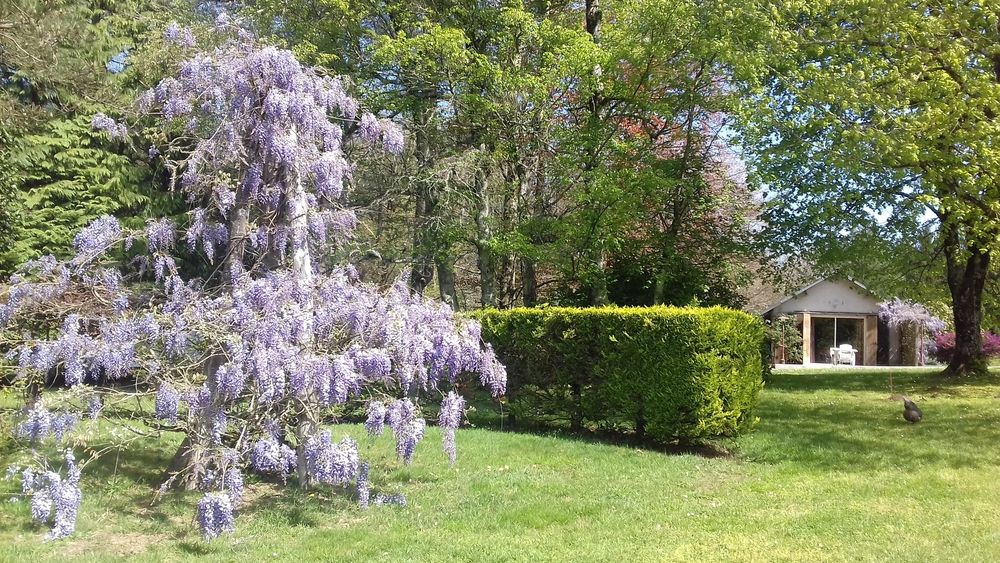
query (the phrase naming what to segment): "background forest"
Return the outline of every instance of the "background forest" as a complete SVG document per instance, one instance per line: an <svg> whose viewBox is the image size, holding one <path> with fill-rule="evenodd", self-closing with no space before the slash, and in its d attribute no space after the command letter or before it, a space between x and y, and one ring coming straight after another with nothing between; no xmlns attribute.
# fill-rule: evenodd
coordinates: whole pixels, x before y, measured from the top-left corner
<svg viewBox="0 0 1000 563"><path fill-rule="evenodd" d="M718 304L758 311L779 293L821 275L852 275L883 296L917 299L942 313L957 302L963 320L980 308L985 328L996 328L1000 285L986 258L967 261L973 239L991 240L994 218L992 183L959 153L976 149L987 166L993 150L982 133L992 111L955 84L989 90L996 82L985 65L990 47L966 31L990 29L989 14L974 1L925 19L903 4L886 7L860 0L844 7L831 3L652 0L553 2L302 0L224 2L169 0L15 1L0 9L0 272L46 253L66 256L74 232L107 212L134 226L151 217L184 213L168 171L133 136L128 142L109 140L91 129L90 120L98 111L117 118L130 115L125 101L163 77L167 67L162 31L171 20L206 29L221 10L237 14L265 40L290 49L305 62L348 79L362 104L405 128L404 158L391 159L355 151L350 203L360 210L358 235L344 251L369 281L387 282L407 273L411 288L462 309L544 304ZM923 44L950 45L949 57L971 57L963 75L953 80ZM878 38L908 28L913 43L896 49ZM838 20L867 22L864 29L833 25ZM956 295L982 295L981 299L955 301ZM969 41L947 43L949 33Z"/></svg>
<svg viewBox="0 0 1000 563"><path fill-rule="evenodd" d="M678 2L665 11L657 2L629 2L583 10L578 5L292 1L227 4L249 17L265 36L294 50L304 61L351 78L362 103L403 124L407 138L406 158L392 160L361 154L352 181L352 202L364 212L349 257L372 280L388 281L408 272L411 287L465 310L482 305L703 303L741 306L750 253L750 227L760 207L732 148L734 97L725 80L725 43L709 31L723 25L710 7ZM170 21L193 13L183 2L18 2L3 15L3 92L0 98L5 159L1 268L8 272L23 261L50 252L65 256L75 231L106 212L138 223L182 207L169 191L170 175L141 149L107 141L89 128L96 112L119 115L128 109L115 102L159 79L150 70L163 50L161 30ZM196 12L207 18L224 3L200 3Z"/></svg>

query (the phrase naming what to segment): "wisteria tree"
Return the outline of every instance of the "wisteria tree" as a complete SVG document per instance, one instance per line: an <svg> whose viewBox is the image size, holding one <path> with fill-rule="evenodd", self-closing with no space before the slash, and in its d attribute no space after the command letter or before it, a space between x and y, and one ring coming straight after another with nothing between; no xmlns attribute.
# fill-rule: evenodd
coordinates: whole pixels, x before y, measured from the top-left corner
<svg viewBox="0 0 1000 563"><path fill-rule="evenodd" d="M946 327L945 323L922 305L916 303L895 298L894 300L880 303L879 308L879 315L889 326L900 327L907 327L915 331L917 339L917 346L918 364L923 365L926 359L924 347L924 338L940 332Z"/></svg>
<svg viewBox="0 0 1000 563"><path fill-rule="evenodd" d="M350 236L357 218L342 202L352 169L343 150L350 142L397 154L405 147L401 131L392 123L362 111L342 80L302 66L290 52L264 45L223 16L216 23L215 48L199 51L192 31L171 24L164 37L182 53L179 71L139 97L134 119L155 142L147 154L171 171L173 188L183 193L192 207L185 222L152 218L144 230L128 230L112 217L102 217L76 236L74 257L62 263L49 256L25 265L0 298L0 346L17 366L17 385L24 387L27 404L15 430L17 437L32 453L8 474L19 475L36 521L53 524L49 539L72 534L82 495L79 484L87 462L77 465L72 447L62 451L64 476L39 453L68 438L76 425L103 418L104 404L137 404L130 426L140 444L152 430L183 432L184 441L164 477L161 493L173 486L206 491L198 505L198 520L206 540L232 530L247 470L310 487L331 485L354 488L359 502L406 502L397 495L370 497L367 465L349 436L337 441L326 426L333 409L351 399L367 402L367 431L376 437L389 425L398 457L409 463L425 431L424 405L440 402L438 422L444 429L444 449L455 462L455 430L464 416L464 399L454 390L461 376L474 374L495 397L505 392L506 372L480 337L478 324L455 317L448 306L410 294L404 280L385 290L361 282L351 265L320 267ZM99 114L92 124L112 137L132 142L139 137L120 121ZM203 259L208 275L183 276L179 255ZM57 372L67 388L42 392Z"/></svg>

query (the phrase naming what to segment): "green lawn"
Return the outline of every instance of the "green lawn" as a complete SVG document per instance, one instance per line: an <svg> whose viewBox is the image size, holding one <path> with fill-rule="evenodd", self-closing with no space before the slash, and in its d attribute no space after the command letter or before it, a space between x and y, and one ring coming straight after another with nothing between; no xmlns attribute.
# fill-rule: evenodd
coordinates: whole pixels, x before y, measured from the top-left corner
<svg viewBox="0 0 1000 563"><path fill-rule="evenodd" d="M902 422L900 402L889 400L886 373L851 371L776 374L763 393L756 432L726 444L736 454L722 458L676 455L569 438L468 429L459 432L459 465L450 470L440 449L440 435L433 428L420 447L414 465L405 469L389 459L391 446L387 438L365 448L393 470L373 477L384 488L406 493L410 507L358 509L346 498L329 492L281 494L269 484L254 485L249 504L240 512L237 534L205 545L192 529L194 497L176 498L150 506L151 489L172 445L154 443L136 460L135 455L88 469L77 535L65 541L42 543L43 530L30 524L27 504L0 503L0 560L172 560L194 557L217 560L560 561L659 560L1000 560L1000 379L942 386L930 373L895 373L895 388L920 402L926 421L913 427ZM9 493L13 485L2 481L0 492Z"/></svg>

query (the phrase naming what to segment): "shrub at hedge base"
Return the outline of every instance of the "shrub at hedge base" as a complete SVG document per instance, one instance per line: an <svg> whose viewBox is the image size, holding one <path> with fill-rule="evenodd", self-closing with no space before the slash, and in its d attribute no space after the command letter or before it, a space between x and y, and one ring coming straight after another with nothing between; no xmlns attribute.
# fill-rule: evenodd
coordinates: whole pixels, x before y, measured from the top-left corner
<svg viewBox="0 0 1000 563"><path fill-rule="evenodd" d="M631 308L606 307L602 308L546 308L479 311L472 314L482 322L484 339L491 344L508 370L508 398L513 419L539 424L568 424L572 429L595 428L631 432L661 441L696 442L706 438L735 435L753 424L753 410L763 383L762 348L765 330L761 321L743 312L721 308L677 308L665 307Z"/></svg>

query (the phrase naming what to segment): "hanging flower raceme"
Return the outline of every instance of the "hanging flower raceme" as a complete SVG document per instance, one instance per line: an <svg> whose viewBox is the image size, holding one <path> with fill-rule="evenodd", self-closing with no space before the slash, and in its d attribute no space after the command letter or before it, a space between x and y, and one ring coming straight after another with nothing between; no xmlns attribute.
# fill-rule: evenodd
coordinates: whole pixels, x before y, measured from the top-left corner
<svg viewBox="0 0 1000 563"><path fill-rule="evenodd" d="M936 334L944 329L946 325L942 320L930 312L927 308L920 304L896 298L879 304L879 315L888 325L897 326L911 324L932 334Z"/></svg>
<svg viewBox="0 0 1000 563"><path fill-rule="evenodd" d="M32 519L39 524L52 526L45 538L47 540L60 539L71 535L75 529L77 516L82 498L80 487L80 479L81 473L71 449L66 449L63 455L63 463L64 475L50 469L27 467L20 471L22 496L29 497ZM10 467L8 471L8 477L17 474L18 467Z"/></svg>
<svg viewBox="0 0 1000 563"><path fill-rule="evenodd" d="M228 494L220 492L210 492L205 494L199 502L197 518L203 537L207 540L212 540L225 533L232 533L235 529L235 517L232 502Z"/></svg>
<svg viewBox="0 0 1000 563"><path fill-rule="evenodd" d="M441 404L439 415L439 425L443 430L443 437L444 449L453 465L456 461L457 453L455 439L455 431L460 424L464 411L465 399L453 391L450 391Z"/></svg>

